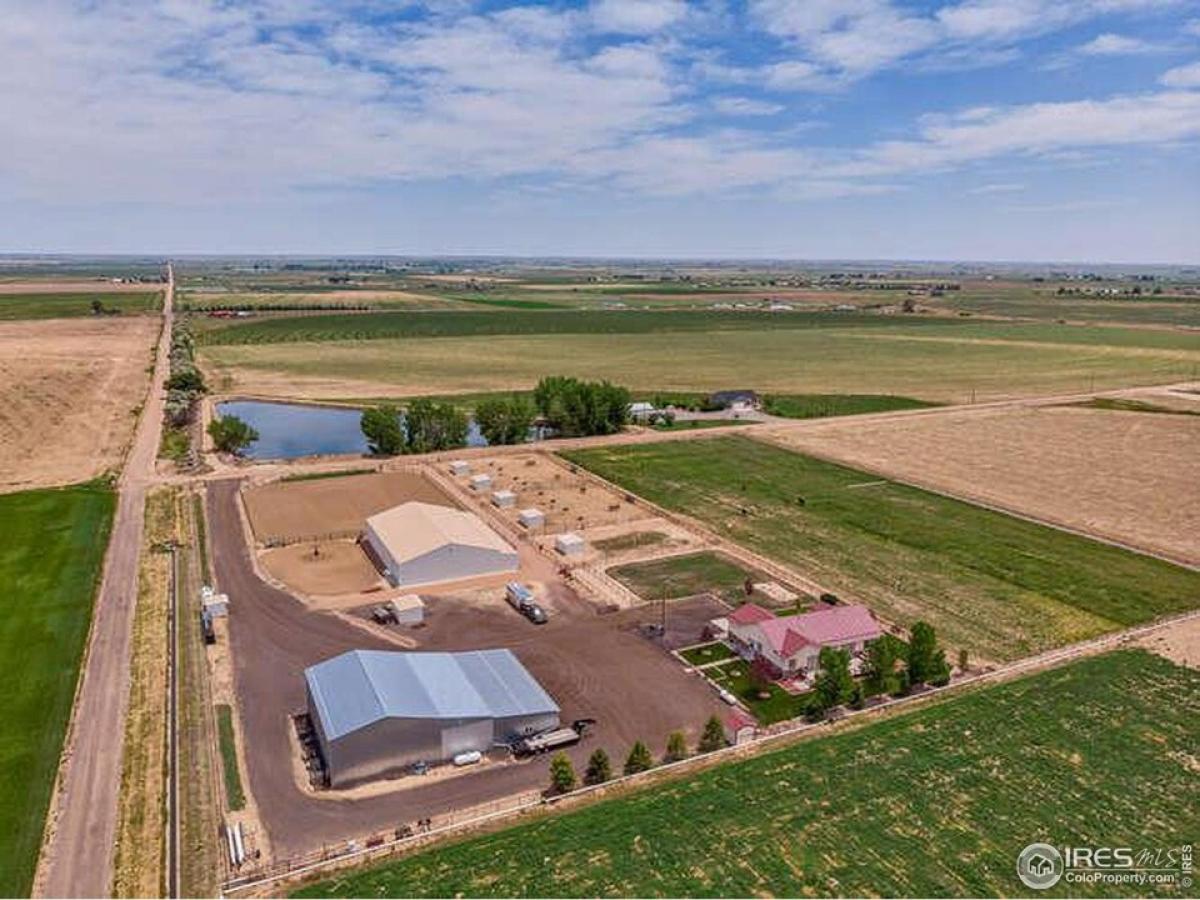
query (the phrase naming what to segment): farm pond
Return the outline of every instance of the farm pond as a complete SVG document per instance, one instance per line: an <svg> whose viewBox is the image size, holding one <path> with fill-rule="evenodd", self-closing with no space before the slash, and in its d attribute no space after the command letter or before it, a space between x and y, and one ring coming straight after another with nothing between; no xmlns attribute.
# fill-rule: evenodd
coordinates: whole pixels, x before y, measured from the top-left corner
<svg viewBox="0 0 1200 900"><path fill-rule="evenodd" d="M319 455L362 455L368 452L367 442L361 430L361 410L354 408L262 401L228 401L217 404L216 411L219 416L234 415L251 425L259 434L259 439L243 452L251 459L290 459ZM473 418L469 420L467 446L486 446L487 442Z"/></svg>

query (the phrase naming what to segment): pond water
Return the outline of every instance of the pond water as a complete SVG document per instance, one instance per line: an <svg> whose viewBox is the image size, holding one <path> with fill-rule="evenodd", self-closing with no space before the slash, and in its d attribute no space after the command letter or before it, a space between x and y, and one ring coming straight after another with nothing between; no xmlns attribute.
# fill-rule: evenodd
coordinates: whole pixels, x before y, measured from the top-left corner
<svg viewBox="0 0 1200 900"><path fill-rule="evenodd" d="M259 401L230 401L217 404L217 416L234 415L253 426L261 437L245 451L245 456L254 459L289 459L317 455L362 455L368 452L367 442L361 431L361 410L351 408ZM471 418L468 433L468 446L484 446L488 444Z"/></svg>

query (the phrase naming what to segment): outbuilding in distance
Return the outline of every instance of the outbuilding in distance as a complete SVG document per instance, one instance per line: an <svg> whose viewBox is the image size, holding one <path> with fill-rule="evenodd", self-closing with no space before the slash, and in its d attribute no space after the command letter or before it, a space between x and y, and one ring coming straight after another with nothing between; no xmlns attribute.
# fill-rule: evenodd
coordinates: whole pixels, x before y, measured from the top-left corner
<svg viewBox="0 0 1200 900"><path fill-rule="evenodd" d="M455 653L421 653L353 650L305 669L308 709L332 787L342 787L398 771L419 762L432 763L450 760L463 753L486 752L493 747L559 726L559 707L509 649L496 649Z"/></svg>
<svg viewBox="0 0 1200 900"><path fill-rule="evenodd" d="M500 490L493 493L491 498L493 505L499 508L505 508L514 507L516 500L516 494L510 490Z"/></svg>
<svg viewBox="0 0 1200 900"><path fill-rule="evenodd" d="M383 569L384 576L395 586L436 583L480 576L515 572L519 564L518 552L472 513L413 500L367 518L363 537L371 552Z"/></svg>
<svg viewBox="0 0 1200 900"><path fill-rule="evenodd" d="M557 536L555 540L555 549L561 554L565 556L578 556L583 554L586 549L586 542L579 534L572 532L567 532Z"/></svg>
<svg viewBox="0 0 1200 900"><path fill-rule="evenodd" d="M531 507L519 511L518 518L519 524L528 529L541 528L545 523L545 514L539 509Z"/></svg>

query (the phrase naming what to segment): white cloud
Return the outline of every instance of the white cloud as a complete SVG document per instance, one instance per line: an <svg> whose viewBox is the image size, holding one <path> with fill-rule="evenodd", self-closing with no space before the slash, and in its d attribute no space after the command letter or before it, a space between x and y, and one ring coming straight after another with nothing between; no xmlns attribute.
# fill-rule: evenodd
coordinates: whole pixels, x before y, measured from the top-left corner
<svg viewBox="0 0 1200 900"><path fill-rule="evenodd" d="M1019 192L1025 190L1025 185L1018 183L1004 182L1002 183L991 183L980 185L969 189L965 192L972 195L982 195Z"/></svg>
<svg viewBox="0 0 1200 900"><path fill-rule="evenodd" d="M718 113L729 116L771 116L783 111L784 107L775 103L738 96L724 96L712 99L712 106Z"/></svg>
<svg viewBox="0 0 1200 900"><path fill-rule="evenodd" d="M662 30L682 20L687 13L687 5L681 0L596 0L591 9L594 24L600 31L628 34L651 34Z"/></svg>
<svg viewBox="0 0 1200 900"><path fill-rule="evenodd" d="M1161 76L1159 80L1165 86L1172 88L1200 88L1200 61L1170 69Z"/></svg>
<svg viewBox="0 0 1200 900"><path fill-rule="evenodd" d="M1111 33L1104 33L1078 48L1081 54L1091 56L1104 56L1137 55L1158 52L1160 48L1156 45L1135 37Z"/></svg>

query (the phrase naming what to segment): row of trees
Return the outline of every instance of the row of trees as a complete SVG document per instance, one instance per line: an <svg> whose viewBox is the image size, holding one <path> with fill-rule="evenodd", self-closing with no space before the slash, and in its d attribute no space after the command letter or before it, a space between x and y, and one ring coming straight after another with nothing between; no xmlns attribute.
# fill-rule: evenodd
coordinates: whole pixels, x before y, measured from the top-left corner
<svg viewBox="0 0 1200 900"><path fill-rule="evenodd" d="M257 430L240 418L234 415L217 416L210 421L207 430L213 442L215 448L219 451L234 454L239 454L253 443L258 440L260 436Z"/></svg>
<svg viewBox="0 0 1200 900"><path fill-rule="evenodd" d="M882 694L904 696L915 687L924 684L940 686L949 682L951 671L943 648L939 647L934 627L923 621L912 626L909 647L887 634L867 645L864 677L861 682L854 679L850 670L850 654L848 650L828 647L822 649L818 658L819 671L815 680L813 696L809 703L808 714L810 718L821 718L830 710L840 706L863 707L867 697ZM965 652L960 655L960 667L966 668L967 658Z"/></svg>
<svg viewBox="0 0 1200 900"><path fill-rule="evenodd" d="M424 453L452 449L465 446L468 432L468 419L463 411L451 403L441 403L426 399L419 399L412 402L404 412L394 405L387 404L363 410L361 428L372 454L389 456L409 453Z"/></svg>
<svg viewBox="0 0 1200 900"><path fill-rule="evenodd" d="M555 793L565 793L574 789L579 781L570 758L563 752L558 752L552 758L550 764L551 791ZM582 782L589 786L605 783L613 777L612 762L606 750L598 748L589 757ZM719 718L713 716L707 722L697 745L696 753L701 754L711 753L726 746L724 728ZM644 741L635 741L624 763L623 774L627 776L650 770L657 764ZM661 760L662 764L683 760L689 756L686 739L683 731L674 731L668 737L665 752Z"/></svg>
<svg viewBox="0 0 1200 900"><path fill-rule="evenodd" d="M167 393L165 404L165 416L169 427L180 428L191 422L196 403L207 390L203 375L195 364L194 351L194 339L185 323L179 322L173 325L169 355L169 376L166 383Z"/></svg>
<svg viewBox="0 0 1200 900"><path fill-rule="evenodd" d="M534 390L534 401L538 411L548 426L563 436L569 437L613 434L621 430L628 419L631 396L629 390L606 381L591 382L565 376L547 376L540 380Z"/></svg>

